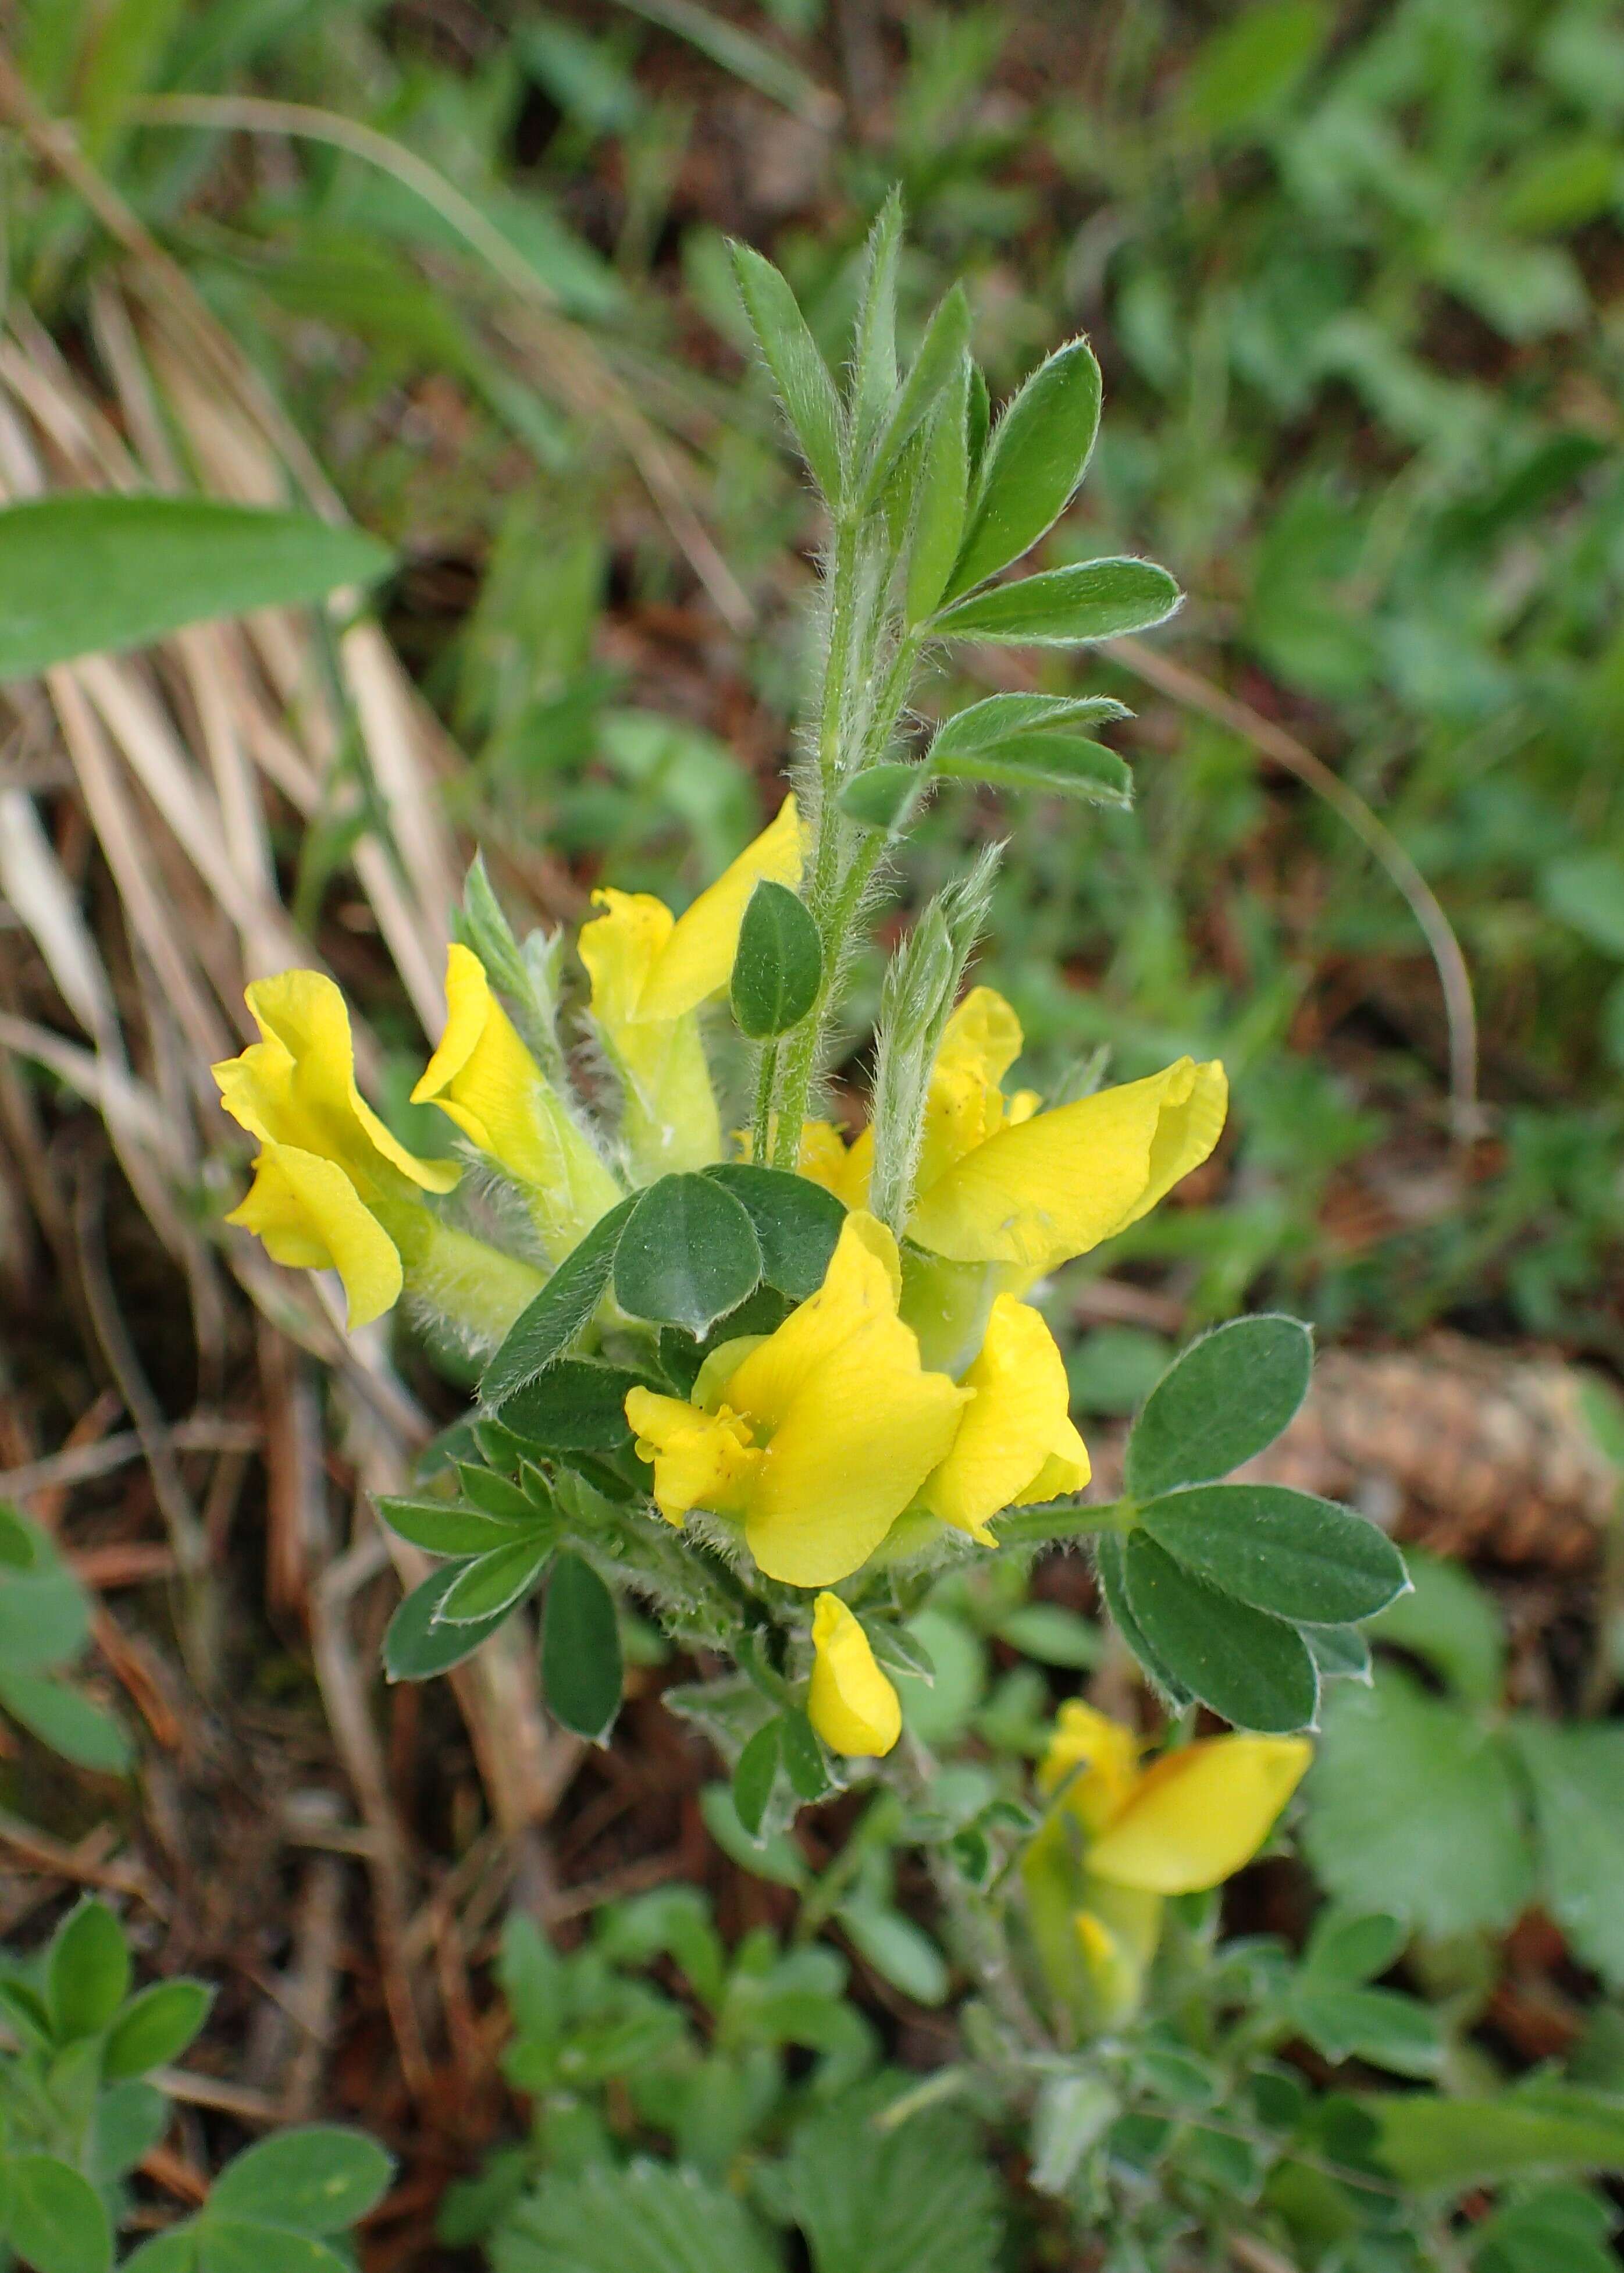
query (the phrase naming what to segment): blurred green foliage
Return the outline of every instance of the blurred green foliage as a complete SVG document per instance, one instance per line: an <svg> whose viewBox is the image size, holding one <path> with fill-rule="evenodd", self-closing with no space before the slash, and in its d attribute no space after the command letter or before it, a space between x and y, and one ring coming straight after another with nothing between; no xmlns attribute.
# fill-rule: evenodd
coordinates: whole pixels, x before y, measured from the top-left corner
<svg viewBox="0 0 1624 2273"><path fill-rule="evenodd" d="M1157 698L1120 739L1141 784L1136 811L1106 814L954 791L909 847L909 889L937 885L971 839L1016 830L984 967L1026 1020L1031 1077L1047 1087L1099 1050L1127 1077L1185 1048L1227 1059L1237 1098L1225 1175L1111 1250L1173 1291L1194 1321L1272 1293L1334 1332L1413 1332L1439 1317L1624 1356L1615 1286L1624 1229L1624 804L1617 752L1624 700L1624 484L1618 456L1624 32L1607 0L1388 0L1373 10L1285 0L1212 12L1181 0L878 9L833 19L817 0L708 11L588 1L435 10L311 0L69 1L33 13L20 60L41 104L77 118L85 146L275 380L362 518L409 552L391 624L470 754L461 817L489 841L685 896L750 834L764 783L790 751L798 683L785 562L819 537L747 358L722 240L732 229L774 253L832 347L849 319L863 234L893 181L909 203L903 349L951 276L969 277L978 352L999 390L1069 332L1088 329L1104 364L1111 410L1084 501L1049 542L1052 560L1120 546L1169 561L1192 598L1159 647L1299 734L1377 811L1436 889L1471 962L1482 1017L1487 1134L1470 1155L1449 1145L1439 990L1410 911L1336 818L1229 728ZM75 306L109 248L75 198L19 172L10 226L11 283L48 313ZM318 108L294 135L254 120L142 116L151 94L269 96ZM704 590L707 530L745 589ZM368 155L333 146L335 121L388 138ZM1130 672L1089 664L1089 684L1143 697ZM1128 1350L1090 1360L1107 1407ZM941 680L944 709L987 683ZM1079 666L1058 660L1041 683L1066 691ZM304 850L317 896L333 853Z"/></svg>

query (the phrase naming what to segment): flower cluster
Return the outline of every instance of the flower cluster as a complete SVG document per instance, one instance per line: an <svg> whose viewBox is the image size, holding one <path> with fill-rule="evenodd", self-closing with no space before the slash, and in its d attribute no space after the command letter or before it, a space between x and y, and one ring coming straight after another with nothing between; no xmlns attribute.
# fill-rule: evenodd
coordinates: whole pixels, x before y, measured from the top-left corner
<svg viewBox="0 0 1624 2273"><path fill-rule="evenodd" d="M856 1616L832 1590L871 1564L917 1557L947 1529L991 1547L1002 1511L1078 1493L1089 1479L1089 1456L1069 1414L1063 1360L1041 1312L1024 1298L1041 1277L1134 1221L1213 1150L1227 1098L1222 1068L1183 1059L1158 1075L1044 1110L1033 1092L1000 1087L1023 1043L1015 1012L990 987L976 987L948 1020L930 1072L911 1207L894 1229L869 1211L872 1141L814 1121L801 1134L799 1171L847 1209L821 1286L763 1331L711 1340L685 1386L673 1380L649 1332L640 1364L636 1328L604 1294L585 1346L611 1332L642 1375L624 1402L655 1509L675 1527L702 1512L708 1538L733 1536L767 1580L817 1591L809 1711L827 1744L843 1754L883 1753L897 1737L896 1699ZM505 1251L430 1204L453 1193L465 1162L418 1158L399 1143L358 1092L348 1015L337 987L318 972L292 971L249 989L262 1039L215 1069L225 1108L260 1142L252 1188L230 1220L257 1233L278 1262L339 1272L352 1327L378 1317L408 1291L485 1347L493 1347L601 1219L640 1189L721 1162L729 1150L700 1026L702 1008L728 986L745 910L757 884L800 882L805 832L792 797L774 822L678 919L658 898L605 889L579 937L591 1031L621 1092L616 1136L601 1134L575 1096L552 1037L550 1079L469 945L449 949L446 1028L412 1096L445 1114L464 1152L516 1197L528 1223L520 1254Z"/></svg>

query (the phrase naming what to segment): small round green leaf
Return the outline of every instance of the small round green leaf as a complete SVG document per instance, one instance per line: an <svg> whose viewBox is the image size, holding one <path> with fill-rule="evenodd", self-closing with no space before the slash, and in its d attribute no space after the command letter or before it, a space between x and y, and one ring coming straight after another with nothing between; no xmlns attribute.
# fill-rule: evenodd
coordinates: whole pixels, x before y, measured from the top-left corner
<svg viewBox="0 0 1624 2273"><path fill-rule="evenodd" d="M749 1214L739 1200L712 1178L692 1174L666 1175L642 1193L620 1236L614 1268L615 1299L628 1314L658 1324L677 1325L699 1339L747 1297L762 1277L762 1252Z"/></svg>
<svg viewBox="0 0 1624 2273"><path fill-rule="evenodd" d="M957 603L932 620L935 634L992 643L1053 645L1086 644L1151 627L1175 612L1181 596L1175 581L1159 566L1132 559L1115 559L1074 564L999 586Z"/></svg>
<svg viewBox="0 0 1624 2273"><path fill-rule="evenodd" d="M198 2273L352 2273L353 2260L319 2236L272 2224L263 2220L205 2214L196 2222Z"/></svg>
<svg viewBox="0 0 1624 2273"><path fill-rule="evenodd" d="M88 1899L81 1902L58 1929L50 1947L48 1977L48 1996L56 2037L60 2043L95 2035L108 2026L128 1994L132 1971L122 1929L111 1910L99 1900Z"/></svg>
<svg viewBox="0 0 1624 2273"><path fill-rule="evenodd" d="M1288 1733L1313 1726L1318 1710L1319 1677L1313 1657L1293 1625L1232 1600L1182 1567L1142 1531L1134 1531L1126 1542L1123 1557L1126 1598L1134 1617L1156 1660L1164 1663L1180 1686L1238 1728L1268 1733Z"/></svg>
<svg viewBox="0 0 1624 2273"><path fill-rule="evenodd" d="M393 2159L376 2142L360 2132L340 2127L307 2126L280 2132L239 2154L215 2179L207 2204L207 2215L251 2220L302 2233L321 2235L341 2232L365 2217L383 2195L393 2172Z"/></svg>
<svg viewBox="0 0 1624 2273"><path fill-rule="evenodd" d="M103 2052L102 2074L109 2082L140 2076L176 2059L203 2028L214 1992L206 1983L190 1979L176 1979L151 1985L130 2001L111 2028Z"/></svg>
<svg viewBox="0 0 1624 2273"><path fill-rule="evenodd" d="M501 1624L508 1614L505 1608L475 1622L457 1623L439 1620L439 1608L468 1564L455 1562L438 1571L408 1594L396 1609L385 1635L383 1654L385 1671L390 1680L425 1680L444 1673L468 1657Z"/></svg>
<svg viewBox="0 0 1624 2273"><path fill-rule="evenodd" d="M1140 1527L1185 1568L1239 1601L1294 1623L1337 1626L1373 1617L1403 1592L1408 1583L1402 1556L1372 1522L1339 1505L1280 1485L1235 1483L1201 1485L1149 1502L1139 1510Z"/></svg>
<svg viewBox="0 0 1624 2273"><path fill-rule="evenodd" d="M106 2273L112 2258L112 2238L106 2210L97 2192L78 2171L46 2153L18 2156L11 2164L11 2210L8 2239L14 2252L35 2273Z"/></svg>
<svg viewBox="0 0 1624 2273"><path fill-rule="evenodd" d="M1135 1499L1149 1499L1186 1485L1221 1479L1266 1448L1289 1424L1301 1406L1312 1378L1313 1342L1309 1327L1284 1315L1269 1314L1234 1320L1199 1338L1178 1357L1154 1388L1132 1432L1126 1458L1125 1488Z"/></svg>
<svg viewBox="0 0 1624 2273"><path fill-rule="evenodd" d="M595 1744L603 1744L618 1712L623 1684L622 1655L614 1600L607 1587L589 1564L573 1551L559 1554L548 1588L542 1627L542 1670L548 1707L564 1727Z"/></svg>
<svg viewBox="0 0 1624 2273"><path fill-rule="evenodd" d="M731 979L730 999L735 1021L747 1038L760 1041L780 1037L802 1022L816 1001L822 978L822 946L815 920L801 898L781 883L765 878L757 883L742 919Z"/></svg>

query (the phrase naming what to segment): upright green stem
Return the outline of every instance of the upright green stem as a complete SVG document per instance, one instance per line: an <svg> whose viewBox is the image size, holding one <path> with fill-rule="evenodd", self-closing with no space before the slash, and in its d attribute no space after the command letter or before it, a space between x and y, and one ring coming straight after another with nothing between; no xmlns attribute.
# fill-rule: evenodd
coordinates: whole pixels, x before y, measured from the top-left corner
<svg viewBox="0 0 1624 2273"><path fill-rule="evenodd" d="M779 1046L775 1040L762 1045L759 1056L752 1131L752 1159L759 1163L766 1164L769 1158L773 1098L778 1068Z"/></svg>

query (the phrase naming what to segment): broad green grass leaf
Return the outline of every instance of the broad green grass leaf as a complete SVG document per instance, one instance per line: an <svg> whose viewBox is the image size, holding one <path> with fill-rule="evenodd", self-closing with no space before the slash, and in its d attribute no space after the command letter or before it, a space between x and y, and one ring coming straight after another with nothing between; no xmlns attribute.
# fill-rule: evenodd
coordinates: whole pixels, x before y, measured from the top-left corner
<svg viewBox="0 0 1624 2273"><path fill-rule="evenodd" d="M364 2217L383 2196L393 2170L392 2158L374 2140L357 2131L341 2127L303 2126L280 2132L239 2154L216 2179L208 2200L208 2214L252 2220L307 2234L323 2235L342 2232Z"/></svg>
<svg viewBox="0 0 1624 2273"><path fill-rule="evenodd" d="M1313 1726L1318 1709L1319 1677L1313 1660L1293 1625L1230 1598L1182 1566L1140 1530L1126 1539L1123 1557L1126 1598L1135 1622L1154 1654L1180 1686L1239 1729L1284 1734Z"/></svg>
<svg viewBox="0 0 1624 2273"><path fill-rule="evenodd" d="M542 1673L549 1707L564 1727L595 1744L603 1743L618 1711L623 1684L622 1657L614 1599L598 1573L580 1556L569 1551L559 1556L547 1590L542 1631Z"/></svg>
<svg viewBox="0 0 1624 2273"><path fill-rule="evenodd" d="M1317 1756L1306 1783L1302 1844L1312 1866L1328 1892L1354 1909L1391 1909L1418 1930L1439 1936L1510 1924L1530 1896L1533 1868L1519 1779L1504 1742L1455 1703L1429 1696L1397 1668L1383 1667L1370 1691L1339 1685L1327 1698Z"/></svg>
<svg viewBox="0 0 1624 2273"><path fill-rule="evenodd" d="M993 643L1064 646L1090 643L1150 627L1166 619L1178 607L1182 595L1166 570L1132 558L1085 562L1035 574L962 599L934 618L932 629L941 636Z"/></svg>
<svg viewBox="0 0 1624 2273"><path fill-rule="evenodd" d="M1199 1485L1150 1501L1139 1509L1139 1527L1186 1568L1242 1602L1286 1620L1320 1625L1342 1625L1371 1617L1391 1602L1406 1586L1403 1561L1391 1542L1368 1520L1339 1505L1284 1486L1245 1483Z"/></svg>
<svg viewBox="0 0 1624 2273"><path fill-rule="evenodd" d="M1312 1374L1313 1342L1309 1327L1283 1314L1268 1314L1239 1319L1203 1334L1178 1357L1152 1391L1131 1433L1124 1469L1126 1490L1137 1499L1152 1498L1186 1485L1211 1482L1227 1475L1272 1444L1296 1415L1306 1393Z"/></svg>
<svg viewBox="0 0 1624 2273"><path fill-rule="evenodd" d="M1531 1784L1538 1846L1538 1871L1543 1897L1580 1962L1599 1973L1614 1989L1624 1988L1624 1727L1615 1723L1562 1727L1525 1717L1512 1723L1512 1733Z"/></svg>
<svg viewBox="0 0 1624 2273"><path fill-rule="evenodd" d="M715 1179L693 1173L663 1176L641 1194L620 1235L614 1266L614 1298L632 1317L679 1327L698 1339L743 1302L760 1280L764 1261L751 1218L742 1203Z"/></svg>
<svg viewBox="0 0 1624 2273"><path fill-rule="evenodd" d="M946 592L949 599L968 591L1023 555L1055 522L1082 480L1098 426L1101 399L1100 369L1086 341L1077 338L1055 352L1028 378L992 429L978 485L978 499Z"/></svg>
<svg viewBox="0 0 1624 2273"><path fill-rule="evenodd" d="M816 922L800 896L780 883L766 879L757 882L741 924L730 986L730 1003L737 1024L746 1038L761 1042L784 1034L804 1019L816 1001L823 973L822 945Z"/></svg>
<svg viewBox="0 0 1624 2273"><path fill-rule="evenodd" d="M641 1196L633 1194L608 1212L570 1254L514 1324L481 1378L479 1397L486 1407L493 1409L556 1362L587 1325L610 1279L620 1236Z"/></svg>
<svg viewBox="0 0 1624 2273"><path fill-rule="evenodd" d="M393 556L364 532L299 514L261 510L202 499L75 493L32 500L0 510L0 680L29 676L71 656L137 647L189 624L270 607L316 601L341 586L370 583L388 571Z"/></svg>
<svg viewBox="0 0 1624 2273"><path fill-rule="evenodd" d="M494 2273L782 2273L782 2262L744 2205L732 2194L710 2187L690 2172L637 2162L627 2168L597 2166L572 2178L546 2173L526 2200L498 2230L490 2247Z"/></svg>

